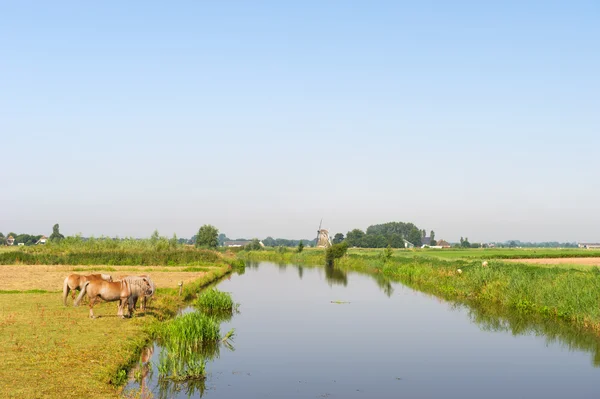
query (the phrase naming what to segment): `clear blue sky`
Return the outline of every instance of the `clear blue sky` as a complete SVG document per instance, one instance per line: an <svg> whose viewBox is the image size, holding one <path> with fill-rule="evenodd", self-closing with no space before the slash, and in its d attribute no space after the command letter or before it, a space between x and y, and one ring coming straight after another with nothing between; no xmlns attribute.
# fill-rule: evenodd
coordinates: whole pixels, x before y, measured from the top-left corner
<svg viewBox="0 0 600 399"><path fill-rule="evenodd" d="M262 237L313 238L321 216L332 234L387 221L410 221L451 242L467 235L471 241L507 240L600 240L600 3L596 1L419 2L383 1L305 1L299 2L193 1L163 2L1 1L0 6L0 148L3 170L0 180L0 232L50 233L52 225L58 221L64 234L149 236L155 228L165 235L192 236L201 224L212 223L230 237Z"/></svg>

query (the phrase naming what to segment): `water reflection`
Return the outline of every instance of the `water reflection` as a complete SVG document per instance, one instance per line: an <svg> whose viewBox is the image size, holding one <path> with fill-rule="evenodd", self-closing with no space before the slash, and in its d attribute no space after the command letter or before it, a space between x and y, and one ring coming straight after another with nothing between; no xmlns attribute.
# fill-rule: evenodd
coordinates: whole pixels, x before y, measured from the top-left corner
<svg viewBox="0 0 600 399"><path fill-rule="evenodd" d="M347 286L348 280L346 271L340 269L333 266L325 266L325 273L327 282L330 286L335 285L340 285Z"/></svg>
<svg viewBox="0 0 600 399"><path fill-rule="evenodd" d="M600 367L600 339L593 334L575 328L567 323L542 317L534 314L509 311L496 305L474 305L468 306L457 304L457 308L466 308L471 320L478 325L483 331L500 332L509 332L514 336L533 334L537 336L543 336L548 344L553 343L560 343L564 345L570 350L586 351L592 353L592 364L596 367Z"/></svg>
<svg viewBox="0 0 600 399"><path fill-rule="evenodd" d="M206 389L204 379L181 382L178 382L162 379L158 383L158 399L165 399L179 397L179 393L183 392L187 398L196 397L203 397Z"/></svg>
<svg viewBox="0 0 600 399"><path fill-rule="evenodd" d="M460 303L416 291L394 282L381 273L357 273L334 267L325 267L325 285L321 266L245 263L249 271L242 277L223 282L222 290L234 293L248 308L236 319L232 313L214 314L221 322L234 322L226 328L234 327L241 332L235 353L229 353L218 345L203 345L194 356L210 361L207 366L207 380L176 381L159 378L158 369L141 374L140 390L147 390L148 385L153 386L155 398L203 397L207 392L210 398L255 397L339 397L347 398L446 397L479 398L482 391L491 399L510 397L564 397L565 386L577 387L574 397L594 397L597 370L587 365L590 352L593 365L600 367L600 340L569 325L529 314L510 312L503 308ZM331 294L327 286L341 286L356 303L346 307L322 306L319 301ZM372 333L369 326L380 326L377 339L366 347L354 342L366 342ZM322 344L322 336L340 334L340 326L354 326L343 330L339 339ZM318 301L300 301L318 290ZM306 325L319 324L319 334L312 334ZM505 334L490 334L486 331L510 333L515 336L528 336L514 339ZM549 345L545 346L532 336L543 336ZM154 355L154 368L158 365L159 346ZM363 325L355 326L356 320L369 320ZM401 314L401 318L388 317L394 312ZM458 311L448 313L448 304ZM361 369L368 368L372 373L363 373ZM527 374L537 366L536 373ZM440 383L431 384L433 378ZM298 278L303 280L298 288Z"/></svg>
<svg viewBox="0 0 600 399"><path fill-rule="evenodd" d="M382 291L387 297L391 297L394 292L394 289L392 285L391 280L381 273L376 273L371 275L371 276L375 281Z"/></svg>

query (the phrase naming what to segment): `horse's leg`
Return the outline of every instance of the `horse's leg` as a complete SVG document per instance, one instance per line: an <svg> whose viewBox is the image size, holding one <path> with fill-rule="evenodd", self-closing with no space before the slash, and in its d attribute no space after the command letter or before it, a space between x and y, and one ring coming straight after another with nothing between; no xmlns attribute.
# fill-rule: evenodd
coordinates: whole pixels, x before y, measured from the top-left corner
<svg viewBox="0 0 600 399"><path fill-rule="evenodd" d="M89 317L91 318L95 318L94 314L93 313L93 308L96 298L95 296L89 298L89 305L90 313Z"/></svg>
<svg viewBox="0 0 600 399"><path fill-rule="evenodd" d="M121 297L119 301L119 304L117 316L120 316L121 318L125 318L123 314L123 311L124 305L128 298L123 298Z"/></svg>

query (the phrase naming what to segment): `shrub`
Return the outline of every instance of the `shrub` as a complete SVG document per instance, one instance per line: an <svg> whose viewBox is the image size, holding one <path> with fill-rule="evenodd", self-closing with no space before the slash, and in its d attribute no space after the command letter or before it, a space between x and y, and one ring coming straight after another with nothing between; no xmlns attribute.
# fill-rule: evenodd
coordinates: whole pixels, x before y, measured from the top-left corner
<svg viewBox="0 0 600 399"><path fill-rule="evenodd" d="M346 253L349 245L345 242L343 242L338 244L334 244L327 248L326 253L326 264L330 266L334 264L335 260L343 257Z"/></svg>

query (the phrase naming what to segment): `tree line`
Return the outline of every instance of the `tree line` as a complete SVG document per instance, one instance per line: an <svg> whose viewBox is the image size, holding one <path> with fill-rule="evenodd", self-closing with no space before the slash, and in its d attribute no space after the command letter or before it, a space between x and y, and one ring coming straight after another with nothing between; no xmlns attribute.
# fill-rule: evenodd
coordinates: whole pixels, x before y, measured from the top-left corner
<svg viewBox="0 0 600 399"><path fill-rule="evenodd" d="M345 237L342 233L335 234L332 241L335 244L345 242L349 247L370 248L384 248L389 246L392 248L405 248L408 242L416 247L420 247L424 244L433 246L437 243L435 239L435 233L432 229L428 237L425 229L419 229L414 223L396 222L388 222L388 223L372 225L367 228L366 232L360 229L354 229L348 232Z"/></svg>

